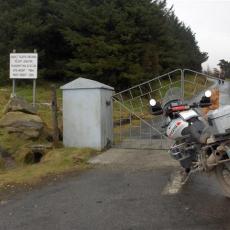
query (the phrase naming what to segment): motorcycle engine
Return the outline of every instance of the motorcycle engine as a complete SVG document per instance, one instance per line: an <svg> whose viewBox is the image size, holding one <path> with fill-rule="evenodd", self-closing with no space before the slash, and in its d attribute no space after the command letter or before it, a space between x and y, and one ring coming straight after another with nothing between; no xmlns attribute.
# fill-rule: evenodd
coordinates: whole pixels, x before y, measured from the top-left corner
<svg viewBox="0 0 230 230"><path fill-rule="evenodd" d="M208 137L210 137L211 132L210 134L209 128L205 121L201 118L197 117L193 117L188 120L187 119L188 126L183 128L181 132L181 137L175 139L176 143L169 151L170 155L175 159L179 161L180 161L181 166L187 169L192 167L192 162L197 161L197 153L198 153L201 146L201 145L206 143Z"/></svg>
<svg viewBox="0 0 230 230"><path fill-rule="evenodd" d="M181 166L186 169L191 168L192 164L192 162L197 160L197 154L196 154L198 146L195 144L193 144L189 145L185 142L182 143L173 145L169 151L170 155L176 160L180 161Z"/></svg>

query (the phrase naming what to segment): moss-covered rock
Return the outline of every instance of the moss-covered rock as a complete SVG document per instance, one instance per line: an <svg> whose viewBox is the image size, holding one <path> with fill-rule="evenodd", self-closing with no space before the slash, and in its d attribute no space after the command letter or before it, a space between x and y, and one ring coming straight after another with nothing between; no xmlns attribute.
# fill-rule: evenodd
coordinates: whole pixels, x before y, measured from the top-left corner
<svg viewBox="0 0 230 230"><path fill-rule="evenodd" d="M24 99L20 97L14 97L12 98L11 98L7 104L4 109L4 112L5 114L9 112L15 112L19 111L25 113L32 114L36 114L37 112L37 110L29 103Z"/></svg>
<svg viewBox="0 0 230 230"><path fill-rule="evenodd" d="M41 135L44 125L43 121L41 119L38 115L29 114L21 112L9 112L3 116L0 120L0 128L4 128L9 132L7 133L12 133L17 134L20 138L27 139L37 139Z"/></svg>

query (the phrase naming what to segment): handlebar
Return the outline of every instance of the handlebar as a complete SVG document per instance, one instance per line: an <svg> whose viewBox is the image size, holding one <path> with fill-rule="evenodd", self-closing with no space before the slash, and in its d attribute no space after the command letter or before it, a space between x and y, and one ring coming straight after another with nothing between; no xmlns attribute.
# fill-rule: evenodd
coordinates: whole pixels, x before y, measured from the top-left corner
<svg viewBox="0 0 230 230"><path fill-rule="evenodd" d="M178 104L174 106L171 104L167 104L169 105L164 106L164 108L162 108L160 103L156 103L156 105L155 106L151 106L151 111L153 115L160 115L165 113L167 115L173 114L179 112L185 111L193 108L197 108L201 107L201 108L210 106L212 104L210 100L206 100L205 98L201 98L203 99L198 103L194 103L190 105L184 104Z"/></svg>
<svg viewBox="0 0 230 230"><path fill-rule="evenodd" d="M167 113L171 113L175 112L184 111L194 108L198 108L201 107L201 108L210 106L212 104L210 103L196 103L194 102L193 104L189 105L180 105L168 108L164 111Z"/></svg>

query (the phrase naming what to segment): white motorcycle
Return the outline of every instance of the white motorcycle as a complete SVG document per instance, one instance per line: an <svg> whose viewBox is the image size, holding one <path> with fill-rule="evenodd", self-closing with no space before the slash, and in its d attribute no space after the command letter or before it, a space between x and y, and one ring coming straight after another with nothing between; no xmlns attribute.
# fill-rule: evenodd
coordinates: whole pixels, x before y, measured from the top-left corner
<svg viewBox="0 0 230 230"><path fill-rule="evenodd" d="M201 114L199 108L211 106L211 90L206 91L199 103L192 103L191 105L182 102L179 95L175 97L176 93L174 92L179 92L177 88L168 90L162 104L153 99L150 100L151 111L153 115L163 115L164 119L164 123L162 127L166 136L176 142L170 149L169 152L174 159L178 160L183 168L187 179L190 174L197 171L214 172L226 196L230 198L230 106L223 106L218 109L208 113L207 117L205 119Z"/></svg>

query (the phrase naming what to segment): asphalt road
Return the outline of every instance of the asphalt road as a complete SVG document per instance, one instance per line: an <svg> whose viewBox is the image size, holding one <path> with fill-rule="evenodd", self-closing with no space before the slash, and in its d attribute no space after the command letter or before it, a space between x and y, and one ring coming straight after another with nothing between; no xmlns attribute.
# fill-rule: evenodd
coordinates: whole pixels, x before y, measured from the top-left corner
<svg viewBox="0 0 230 230"><path fill-rule="evenodd" d="M149 150L133 150L111 149L110 151L92 160L93 168L89 171L67 177L62 181L50 183L41 187L28 192L22 192L3 200L0 199L0 230L96 230L146 230L150 229L185 230L230 230L230 200L224 197L214 177L200 174L193 175L186 185L177 190L168 190L168 186L172 180L173 176L178 169L178 164L170 158L165 151ZM228 82L220 89L227 94L222 93L222 100L230 100L227 96L229 88Z"/></svg>
<svg viewBox="0 0 230 230"><path fill-rule="evenodd" d="M48 185L30 192L21 193L3 202L0 208L0 230L12 230L16 229L25 230L57 230L71 230L75 229L84 230L88 229L97 230L127 230L164 229L187 230L191 229L200 230L212 230L230 229L230 200L224 197L217 184L214 177L207 177L203 175L194 175L188 183L175 194L163 194L171 177L177 168L177 163L170 159L166 152L162 151L138 150L123 150L113 149L92 161L96 164L94 168L81 174L66 178L64 181Z"/></svg>

